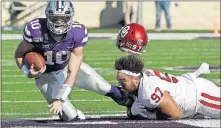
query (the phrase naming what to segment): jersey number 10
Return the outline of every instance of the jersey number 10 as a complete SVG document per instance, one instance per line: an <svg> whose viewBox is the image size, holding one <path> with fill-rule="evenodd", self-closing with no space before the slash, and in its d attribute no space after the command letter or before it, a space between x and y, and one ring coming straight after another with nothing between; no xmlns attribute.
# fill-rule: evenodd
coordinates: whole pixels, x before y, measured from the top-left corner
<svg viewBox="0 0 221 128"><path fill-rule="evenodd" d="M56 63L57 64L61 64L65 62L69 57L68 55L70 55L66 52L68 51L60 51L56 53L55 52L55 57L56 57L54 61L53 60L53 52L52 51L48 51L43 54L47 57L47 59L46 64L50 65L54 65ZM62 56L67 56L65 60L62 59Z"/></svg>

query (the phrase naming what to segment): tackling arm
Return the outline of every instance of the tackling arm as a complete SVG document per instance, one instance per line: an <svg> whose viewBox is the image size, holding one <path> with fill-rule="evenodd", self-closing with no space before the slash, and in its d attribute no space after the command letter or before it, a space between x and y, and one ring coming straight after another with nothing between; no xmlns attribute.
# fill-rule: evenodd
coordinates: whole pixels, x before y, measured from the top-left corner
<svg viewBox="0 0 221 128"><path fill-rule="evenodd" d="M157 116L157 119L172 119L174 120L181 119L182 115L182 112L179 107L170 95L169 92L165 91L163 92L163 96L158 107L159 109L156 116Z"/></svg>

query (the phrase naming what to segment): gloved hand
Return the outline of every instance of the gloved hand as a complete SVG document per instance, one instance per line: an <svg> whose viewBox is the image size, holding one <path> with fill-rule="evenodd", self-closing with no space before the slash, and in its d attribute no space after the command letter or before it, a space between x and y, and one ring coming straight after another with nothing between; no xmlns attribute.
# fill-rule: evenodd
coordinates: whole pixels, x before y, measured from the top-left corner
<svg viewBox="0 0 221 128"><path fill-rule="evenodd" d="M123 96L123 97L117 100L114 100L117 104L128 107L130 108L136 99L136 96L134 94L125 92L121 90L121 87L117 87L120 91Z"/></svg>
<svg viewBox="0 0 221 128"><path fill-rule="evenodd" d="M147 110L143 104L137 100L136 99L131 108L131 110L132 115L139 115L145 118L147 118L147 115L145 113Z"/></svg>

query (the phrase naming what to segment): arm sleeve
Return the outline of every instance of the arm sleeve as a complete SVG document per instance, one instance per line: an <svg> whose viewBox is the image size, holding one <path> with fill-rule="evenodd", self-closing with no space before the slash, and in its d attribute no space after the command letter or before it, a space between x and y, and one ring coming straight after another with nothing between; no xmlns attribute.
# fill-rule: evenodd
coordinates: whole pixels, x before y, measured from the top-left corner
<svg viewBox="0 0 221 128"><path fill-rule="evenodd" d="M81 28L77 28L76 34L75 37L75 44L74 48L85 46L88 40L88 35L87 28L83 25L81 25Z"/></svg>
<svg viewBox="0 0 221 128"><path fill-rule="evenodd" d="M31 43L33 42L33 37L32 39L31 33L28 27L28 24L26 24L23 31L23 38L26 42Z"/></svg>

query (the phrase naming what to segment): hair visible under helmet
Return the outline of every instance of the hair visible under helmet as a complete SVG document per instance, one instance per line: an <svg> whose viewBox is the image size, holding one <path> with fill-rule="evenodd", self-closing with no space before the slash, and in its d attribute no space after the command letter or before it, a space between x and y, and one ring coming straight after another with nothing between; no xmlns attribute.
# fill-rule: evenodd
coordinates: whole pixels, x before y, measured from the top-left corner
<svg viewBox="0 0 221 128"><path fill-rule="evenodd" d="M45 11L45 13L47 20L47 26L50 31L56 34L63 34L70 30L72 26L72 19L74 15L74 8L71 2L72 1L66 0L49 0L48 5Z"/></svg>
<svg viewBox="0 0 221 128"><path fill-rule="evenodd" d="M140 76L143 70L144 66L143 62L142 62L141 58L140 58L136 55L127 55L129 56L122 57L116 60L115 63L115 69L119 71L124 71L122 72L128 75L135 76L136 76L137 73L137 76Z"/></svg>

